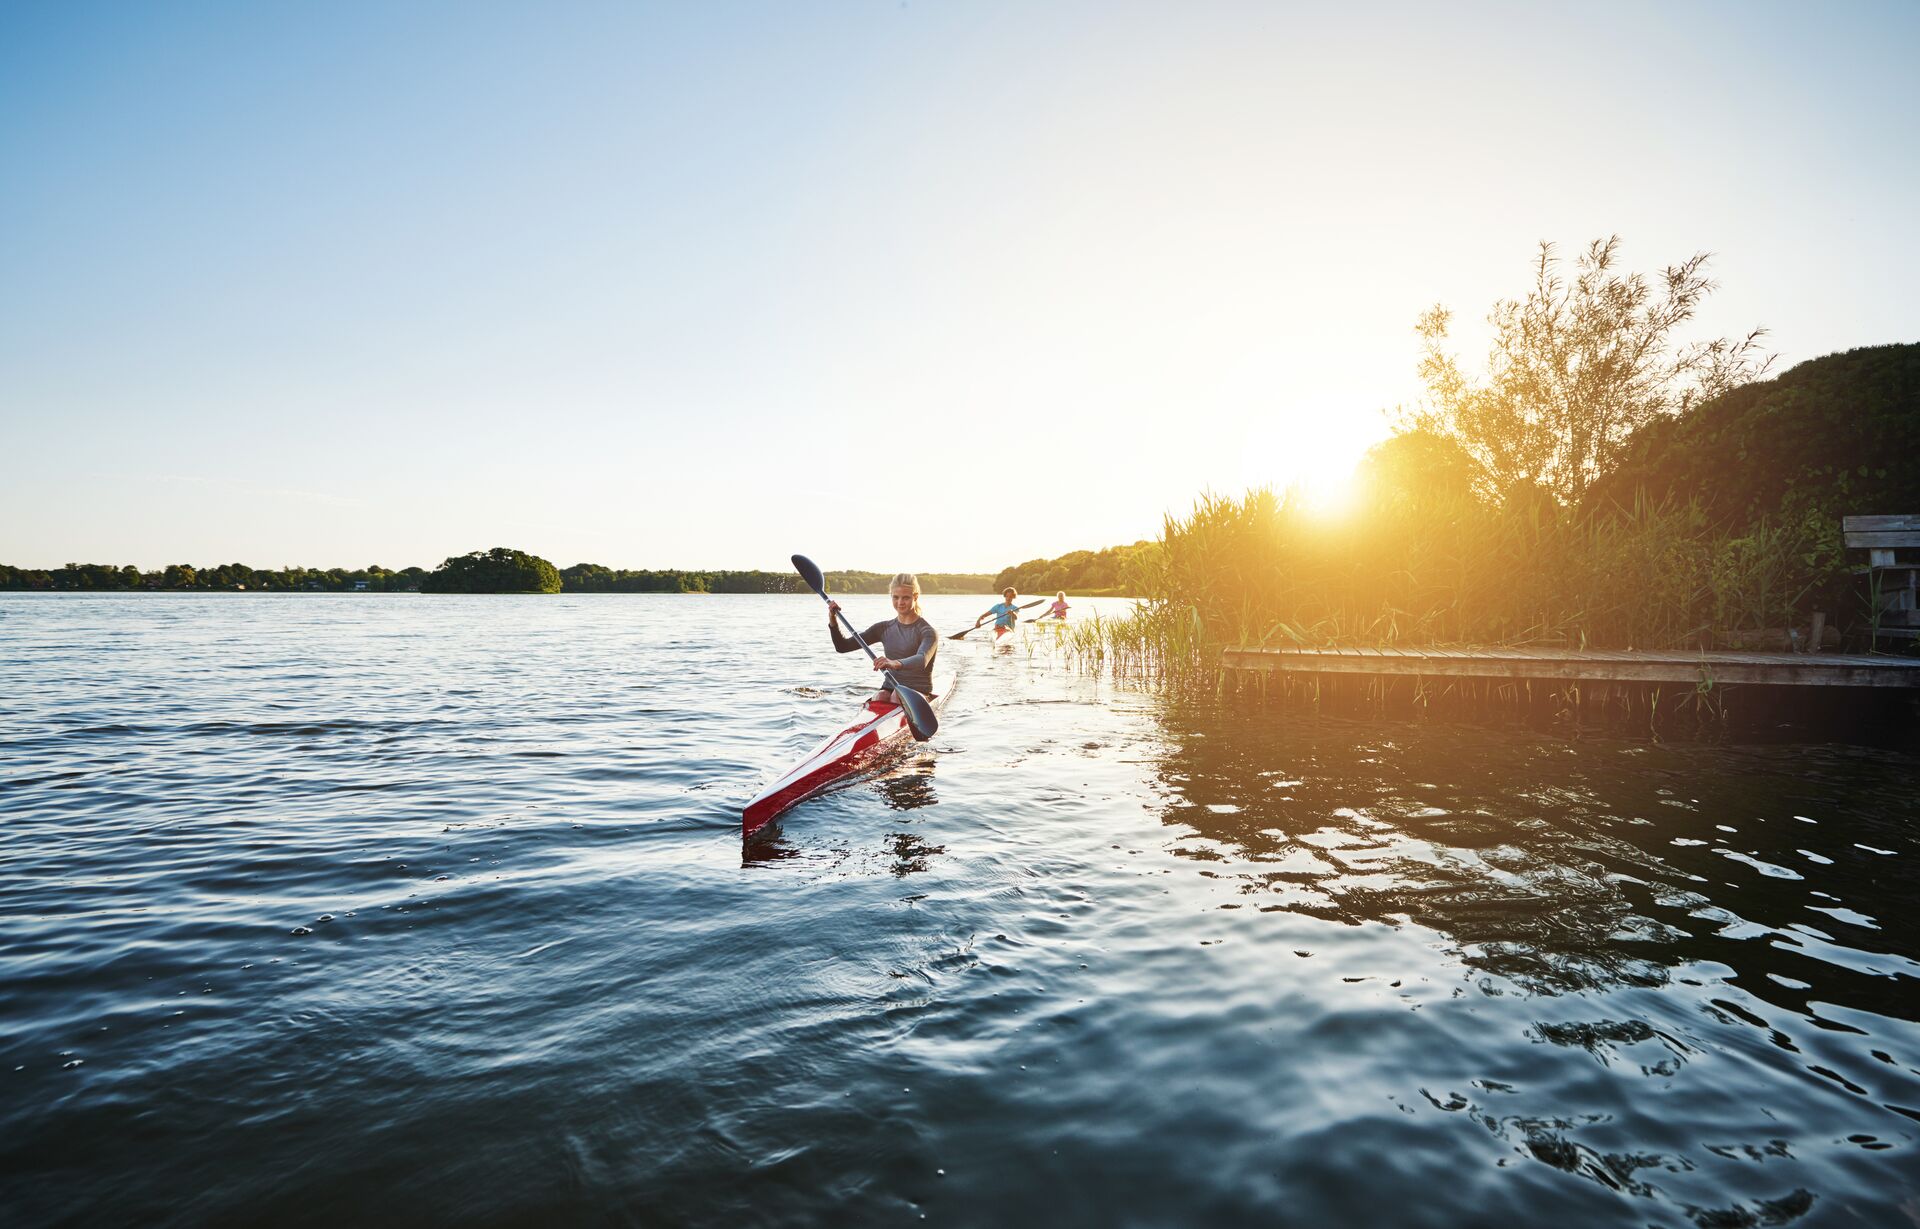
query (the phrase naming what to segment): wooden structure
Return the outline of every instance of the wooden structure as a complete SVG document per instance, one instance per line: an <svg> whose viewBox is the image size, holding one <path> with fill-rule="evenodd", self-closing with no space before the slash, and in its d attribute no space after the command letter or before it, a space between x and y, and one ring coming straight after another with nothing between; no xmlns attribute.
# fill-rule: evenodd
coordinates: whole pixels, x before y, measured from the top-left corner
<svg viewBox="0 0 1920 1229"><path fill-rule="evenodd" d="M1905 563L1900 560L1901 551L1920 552L1920 515L1851 516L1843 518L1843 532L1846 548L1869 551L1869 565L1857 573L1864 578L1874 614L1874 638L1915 640L1920 637L1920 563L1911 554Z"/></svg>
<svg viewBox="0 0 1920 1229"><path fill-rule="evenodd" d="M1454 648L1242 648L1225 650L1222 663L1228 670L1308 675L1366 675L1569 683L1680 684L1698 688L1740 684L1746 685L1920 689L1920 659L1816 654L1664 650L1590 650L1488 647Z"/></svg>

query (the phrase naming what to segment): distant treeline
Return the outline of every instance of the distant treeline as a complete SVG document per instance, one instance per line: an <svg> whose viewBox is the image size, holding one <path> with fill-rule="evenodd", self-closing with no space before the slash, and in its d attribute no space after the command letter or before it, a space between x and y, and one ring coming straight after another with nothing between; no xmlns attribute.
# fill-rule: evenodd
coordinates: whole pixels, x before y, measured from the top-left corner
<svg viewBox="0 0 1920 1229"><path fill-rule="evenodd" d="M560 571L564 592L796 593L808 591L796 573L755 571L615 570L596 564L581 563ZM993 578L985 574L954 574L918 573L923 593L988 593L993 587ZM831 592L880 594L886 592L892 575L860 571L836 571L823 574L828 588Z"/></svg>
<svg viewBox="0 0 1920 1229"><path fill-rule="evenodd" d="M1142 591L1143 569L1158 550L1157 543L1143 540L1127 546L1116 546L1097 551L1078 550L1053 559L1035 559L1003 569L993 578L992 589L998 591L1010 586L1024 593L1043 595L1063 591L1072 596L1105 595L1131 595Z"/></svg>
<svg viewBox="0 0 1920 1229"><path fill-rule="evenodd" d="M494 576L480 571L497 552L451 558L432 572L415 566L395 571L374 564L360 569L290 567L268 570L237 563L207 567L179 564L148 572L129 565L71 563L56 569L22 568L0 564L0 590L183 591L357 592L432 591L451 577L482 576L481 587L442 589L446 591L494 591L482 586ZM561 593L798 593L807 591L796 573L724 570L615 570L599 564L583 563L557 571ZM990 575L920 573L923 592L985 594L1000 587ZM852 571L826 572L828 590L838 593L885 593L892 574ZM536 566L545 561L497 548L505 556L533 561L528 566L539 575L530 583L498 586L514 590L547 591Z"/></svg>
<svg viewBox="0 0 1920 1229"><path fill-rule="evenodd" d="M394 571L375 565L360 569L287 567L275 570L257 569L239 562L202 568L186 564L172 564L161 570L143 571L131 565L69 563L56 569L20 568L0 563L0 590L154 590L251 591L398 591L419 589L427 572L416 566Z"/></svg>

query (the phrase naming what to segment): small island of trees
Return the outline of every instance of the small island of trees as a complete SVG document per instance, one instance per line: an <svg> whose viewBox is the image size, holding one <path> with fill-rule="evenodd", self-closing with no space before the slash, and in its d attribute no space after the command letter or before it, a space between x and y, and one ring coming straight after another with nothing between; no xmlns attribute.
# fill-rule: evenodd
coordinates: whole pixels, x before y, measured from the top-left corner
<svg viewBox="0 0 1920 1229"><path fill-rule="evenodd" d="M497 547L450 558L423 579L421 590L427 593L557 593L562 591L561 575L551 562L525 552L505 547Z"/></svg>

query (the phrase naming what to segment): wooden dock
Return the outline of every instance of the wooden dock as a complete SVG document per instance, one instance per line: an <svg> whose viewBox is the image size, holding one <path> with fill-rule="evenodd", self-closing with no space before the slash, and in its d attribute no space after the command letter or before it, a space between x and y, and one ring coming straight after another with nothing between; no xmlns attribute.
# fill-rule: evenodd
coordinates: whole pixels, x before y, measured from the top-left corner
<svg viewBox="0 0 1920 1229"><path fill-rule="evenodd" d="M1900 688L1920 690L1920 659L1824 653L1781 653L1661 650L1579 650L1552 648L1425 647L1421 648L1242 648L1225 650L1222 663L1229 671L1313 675L1365 675L1580 683L1669 684L1715 687L1733 684L1838 688Z"/></svg>

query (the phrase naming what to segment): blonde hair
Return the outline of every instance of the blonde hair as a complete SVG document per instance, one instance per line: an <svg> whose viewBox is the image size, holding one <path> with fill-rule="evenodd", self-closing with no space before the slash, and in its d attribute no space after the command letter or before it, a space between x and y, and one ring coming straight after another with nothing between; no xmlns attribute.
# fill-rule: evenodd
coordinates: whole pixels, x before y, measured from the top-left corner
<svg viewBox="0 0 1920 1229"><path fill-rule="evenodd" d="M903 572L895 575L889 583L889 592L896 588L911 588L914 599L912 609L916 616L921 616L921 588L916 574Z"/></svg>

